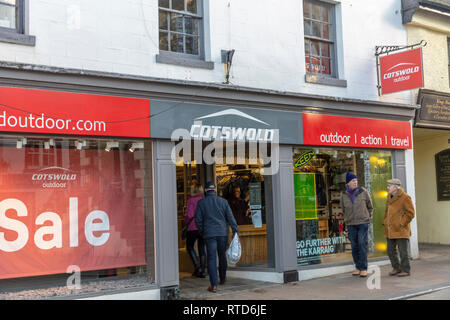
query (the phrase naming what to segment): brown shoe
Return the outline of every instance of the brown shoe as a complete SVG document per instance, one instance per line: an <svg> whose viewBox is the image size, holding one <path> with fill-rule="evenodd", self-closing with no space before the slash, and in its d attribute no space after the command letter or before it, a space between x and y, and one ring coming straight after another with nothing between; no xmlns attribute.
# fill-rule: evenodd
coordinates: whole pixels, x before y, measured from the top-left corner
<svg viewBox="0 0 450 320"><path fill-rule="evenodd" d="M216 293L217 291L217 287L215 286L210 285L207 290L211 292Z"/></svg>
<svg viewBox="0 0 450 320"><path fill-rule="evenodd" d="M389 271L389 276L394 276L402 272L400 271L402 270L394 269L390 272Z"/></svg>
<svg viewBox="0 0 450 320"><path fill-rule="evenodd" d="M352 275L355 276L359 276L360 274L360 270L356 270L352 272Z"/></svg>
<svg viewBox="0 0 450 320"><path fill-rule="evenodd" d="M403 277L410 276L410 273L405 272L401 272L396 276L401 277Z"/></svg>
<svg viewBox="0 0 450 320"><path fill-rule="evenodd" d="M362 270L361 272L360 270L360 277L367 277L367 271L366 270Z"/></svg>

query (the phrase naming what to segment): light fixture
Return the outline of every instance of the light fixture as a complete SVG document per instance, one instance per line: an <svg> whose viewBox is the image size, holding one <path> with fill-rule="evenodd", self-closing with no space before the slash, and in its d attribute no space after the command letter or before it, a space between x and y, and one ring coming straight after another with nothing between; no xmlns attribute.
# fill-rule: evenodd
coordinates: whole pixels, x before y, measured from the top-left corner
<svg viewBox="0 0 450 320"><path fill-rule="evenodd" d="M55 146L55 142L54 139L49 139L49 146Z"/></svg>
<svg viewBox="0 0 450 320"><path fill-rule="evenodd" d="M25 138L22 138L22 144L25 145L27 144L27 138L23 137Z"/></svg>
<svg viewBox="0 0 450 320"><path fill-rule="evenodd" d="M87 146L87 144L86 140L78 141L77 139L75 142L76 149L81 150L82 148Z"/></svg>
<svg viewBox="0 0 450 320"><path fill-rule="evenodd" d="M23 145L23 144L22 140L17 140L16 147L17 149L21 149Z"/></svg>
<svg viewBox="0 0 450 320"><path fill-rule="evenodd" d="M136 143L132 143L131 147L129 149L130 152L134 152L137 149L143 149L144 147L144 143L142 142L134 142Z"/></svg>
<svg viewBox="0 0 450 320"><path fill-rule="evenodd" d="M45 141L44 144L44 149L50 149L50 143L47 141Z"/></svg>
<svg viewBox="0 0 450 320"><path fill-rule="evenodd" d="M119 148L119 142L115 141L110 141L106 143L106 146L105 151L109 152L112 148Z"/></svg>

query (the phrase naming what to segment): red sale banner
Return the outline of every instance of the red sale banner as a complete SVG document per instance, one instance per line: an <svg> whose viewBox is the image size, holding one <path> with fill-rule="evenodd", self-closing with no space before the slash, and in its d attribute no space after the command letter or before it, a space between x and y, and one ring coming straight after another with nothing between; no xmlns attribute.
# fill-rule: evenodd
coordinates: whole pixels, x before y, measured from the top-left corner
<svg viewBox="0 0 450 320"><path fill-rule="evenodd" d="M421 47L416 49L379 57L380 71L381 94L386 94L423 87L423 78L422 55Z"/></svg>
<svg viewBox="0 0 450 320"><path fill-rule="evenodd" d="M56 148L48 152L41 149L7 147L3 145L0 149L2 157L0 163L0 279L61 273L66 273L69 266L77 266L82 271L141 265L145 265L145 232L143 195L139 193L143 184L143 176L136 173L144 171L140 166L140 160L135 160L135 153L123 150L111 150L110 152L94 149L83 150ZM49 165L38 165L45 162Z"/></svg>
<svg viewBox="0 0 450 320"><path fill-rule="evenodd" d="M396 149L412 149L411 126L409 122L401 121L348 117L303 113L303 143L307 145L330 146L351 147L381 148Z"/></svg>
<svg viewBox="0 0 450 320"><path fill-rule="evenodd" d="M30 89L22 88L0 87L0 131L11 132L59 134L121 137L129 137L150 138L150 101L145 99L100 95Z"/></svg>

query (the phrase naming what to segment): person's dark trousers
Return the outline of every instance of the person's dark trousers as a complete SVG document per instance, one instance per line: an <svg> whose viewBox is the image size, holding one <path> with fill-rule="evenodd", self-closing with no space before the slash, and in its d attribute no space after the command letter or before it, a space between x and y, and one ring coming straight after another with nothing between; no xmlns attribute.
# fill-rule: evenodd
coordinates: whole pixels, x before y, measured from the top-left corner
<svg viewBox="0 0 450 320"><path fill-rule="evenodd" d="M397 270L401 270L403 272L410 273L410 266L408 253L409 239L405 238L399 239L391 239L387 238L387 245L388 255L390 259L391 263L393 269ZM400 257L400 262L398 256L399 251ZM398 246L398 252L397 250Z"/></svg>
<svg viewBox="0 0 450 320"><path fill-rule="evenodd" d="M363 224L359 225L348 225L348 233L349 239L351 243L352 253L353 259L356 269L362 271L366 271L368 267L367 257L368 245L368 224Z"/></svg>
<svg viewBox="0 0 450 320"><path fill-rule="evenodd" d="M223 236L219 237L216 237L205 239L207 252L207 260L209 277L210 283L213 287L218 285L217 262L217 255L219 258L219 274L220 280L224 281L226 278L227 263L226 254L226 248L228 240L228 236Z"/></svg>
<svg viewBox="0 0 450 320"><path fill-rule="evenodd" d="M186 248L189 255L190 256L195 268L194 275L202 275L205 270L205 255L206 257L205 248L205 243L198 230L187 231L186 242ZM197 242L197 247L200 260L197 257L194 247L196 240Z"/></svg>

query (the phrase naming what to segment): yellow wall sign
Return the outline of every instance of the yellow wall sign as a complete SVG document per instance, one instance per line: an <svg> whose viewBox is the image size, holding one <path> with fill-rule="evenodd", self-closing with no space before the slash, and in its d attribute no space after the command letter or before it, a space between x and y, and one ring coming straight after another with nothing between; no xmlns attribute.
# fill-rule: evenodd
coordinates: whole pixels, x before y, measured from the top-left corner
<svg viewBox="0 0 450 320"><path fill-rule="evenodd" d="M300 157L296 160L294 164L294 168L297 168L302 167L309 163L315 154L314 151L309 151L300 155Z"/></svg>

